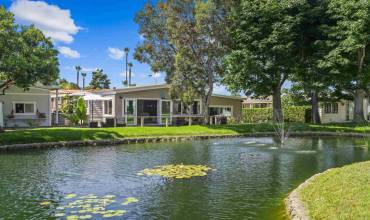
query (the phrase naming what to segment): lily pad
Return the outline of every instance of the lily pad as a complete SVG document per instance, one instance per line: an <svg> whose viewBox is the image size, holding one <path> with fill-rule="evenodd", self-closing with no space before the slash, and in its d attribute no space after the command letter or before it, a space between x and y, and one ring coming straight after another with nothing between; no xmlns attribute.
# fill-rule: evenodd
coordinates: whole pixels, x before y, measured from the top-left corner
<svg viewBox="0 0 370 220"><path fill-rule="evenodd" d="M44 201L39 204L42 206L48 206L52 203L49 201Z"/></svg>
<svg viewBox="0 0 370 220"><path fill-rule="evenodd" d="M211 168L207 166L201 165L185 165L181 164L175 165L171 164L169 165L157 166L151 169L145 169L141 171L137 174L139 175L156 176L160 176L168 178L185 179L186 179L198 176L203 176L207 175L207 172L212 169Z"/></svg>
<svg viewBox="0 0 370 220"><path fill-rule="evenodd" d="M130 197L126 198L126 200L121 204L123 205L127 205L131 203L135 203L139 201L139 200L133 197Z"/></svg>
<svg viewBox="0 0 370 220"><path fill-rule="evenodd" d="M63 198L67 199L71 199L77 196L77 194L69 194Z"/></svg>

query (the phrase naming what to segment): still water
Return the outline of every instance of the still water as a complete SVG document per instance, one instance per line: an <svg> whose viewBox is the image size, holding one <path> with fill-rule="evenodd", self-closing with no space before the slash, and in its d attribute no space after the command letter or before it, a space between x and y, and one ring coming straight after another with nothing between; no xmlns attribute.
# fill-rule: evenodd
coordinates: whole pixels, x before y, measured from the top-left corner
<svg viewBox="0 0 370 220"><path fill-rule="evenodd" d="M112 217L108 219L177 219L181 220L212 219L286 219L283 200L292 189L314 174L330 168L370 159L370 155L367 148L361 147L363 139L339 138L290 138L284 146L277 144L273 138L238 138L230 139L173 143L146 144L99 147L66 148L22 151L0 154L0 219L53 219L57 212L57 207L67 203L65 195L74 194L81 196L92 194L98 196L115 195L115 201L122 201L126 198L133 197L139 201L123 207L117 202L107 207L111 210L123 209L126 213L120 217ZM206 165L216 170L209 172L207 176L173 180L160 177L137 176L137 173L143 169L161 165L182 163L192 165ZM92 219L99 219L103 216L92 215ZM51 203L47 206L39 204L46 201Z"/></svg>

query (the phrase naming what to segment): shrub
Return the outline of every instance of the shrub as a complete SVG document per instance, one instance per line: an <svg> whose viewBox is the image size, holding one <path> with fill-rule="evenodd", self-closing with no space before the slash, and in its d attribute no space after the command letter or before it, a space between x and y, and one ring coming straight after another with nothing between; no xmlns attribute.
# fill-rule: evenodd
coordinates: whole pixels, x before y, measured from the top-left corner
<svg viewBox="0 0 370 220"><path fill-rule="evenodd" d="M245 123L259 123L272 121L272 118L273 112L272 108L255 108L253 109L243 109L242 122ZM291 107L287 107L283 108L284 116L284 121L289 122L309 122L309 115L310 107L304 106L289 106Z"/></svg>

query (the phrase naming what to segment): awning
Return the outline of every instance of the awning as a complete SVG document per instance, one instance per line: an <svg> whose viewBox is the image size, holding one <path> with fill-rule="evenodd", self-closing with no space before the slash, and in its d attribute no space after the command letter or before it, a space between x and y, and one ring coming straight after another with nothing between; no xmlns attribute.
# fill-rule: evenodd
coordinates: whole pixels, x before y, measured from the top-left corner
<svg viewBox="0 0 370 220"><path fill-rule="evenodd" d="M85 101L99 101L109 100L113 99L110 97L106 97L96 94L85 92L79 92L71 94L71 96L82 96Z"/></svg>

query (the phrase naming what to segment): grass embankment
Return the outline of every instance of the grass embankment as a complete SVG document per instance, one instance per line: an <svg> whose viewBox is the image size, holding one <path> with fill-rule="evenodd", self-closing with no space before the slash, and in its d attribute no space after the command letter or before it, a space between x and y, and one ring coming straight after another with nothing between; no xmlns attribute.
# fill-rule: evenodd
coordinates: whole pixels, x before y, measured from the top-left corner
<svg viewBox="0 0 370 220"><path fill-rule="evenodd" d="M129 137L148 137L171 136L180 136L228 134L241 134L257 132L273 132L274 128L272 124L266 123L261 123L259 124L225 125L221 126L199 126L167 127L131 127L109 128L97 128L93 129L87 128L42 128L15 130L10 130L0 134L0 145L31 143L56 142L63 141L92 140L115 139ZM344 132L370 132L370 126L365 125L345 124L315 125L299 123L289 124L291 131L321 131Z"/></svg>
<svg viewBox="0 0 370 220"><path fill-rule="evenodd" d="M370 162L363 162L330 170L325 173L318 176L307 186L299 192L302 200L306 207L309 213L309 215L313 220L320 219L333 219L337 220L362 219L370 219Z"/></svg>

